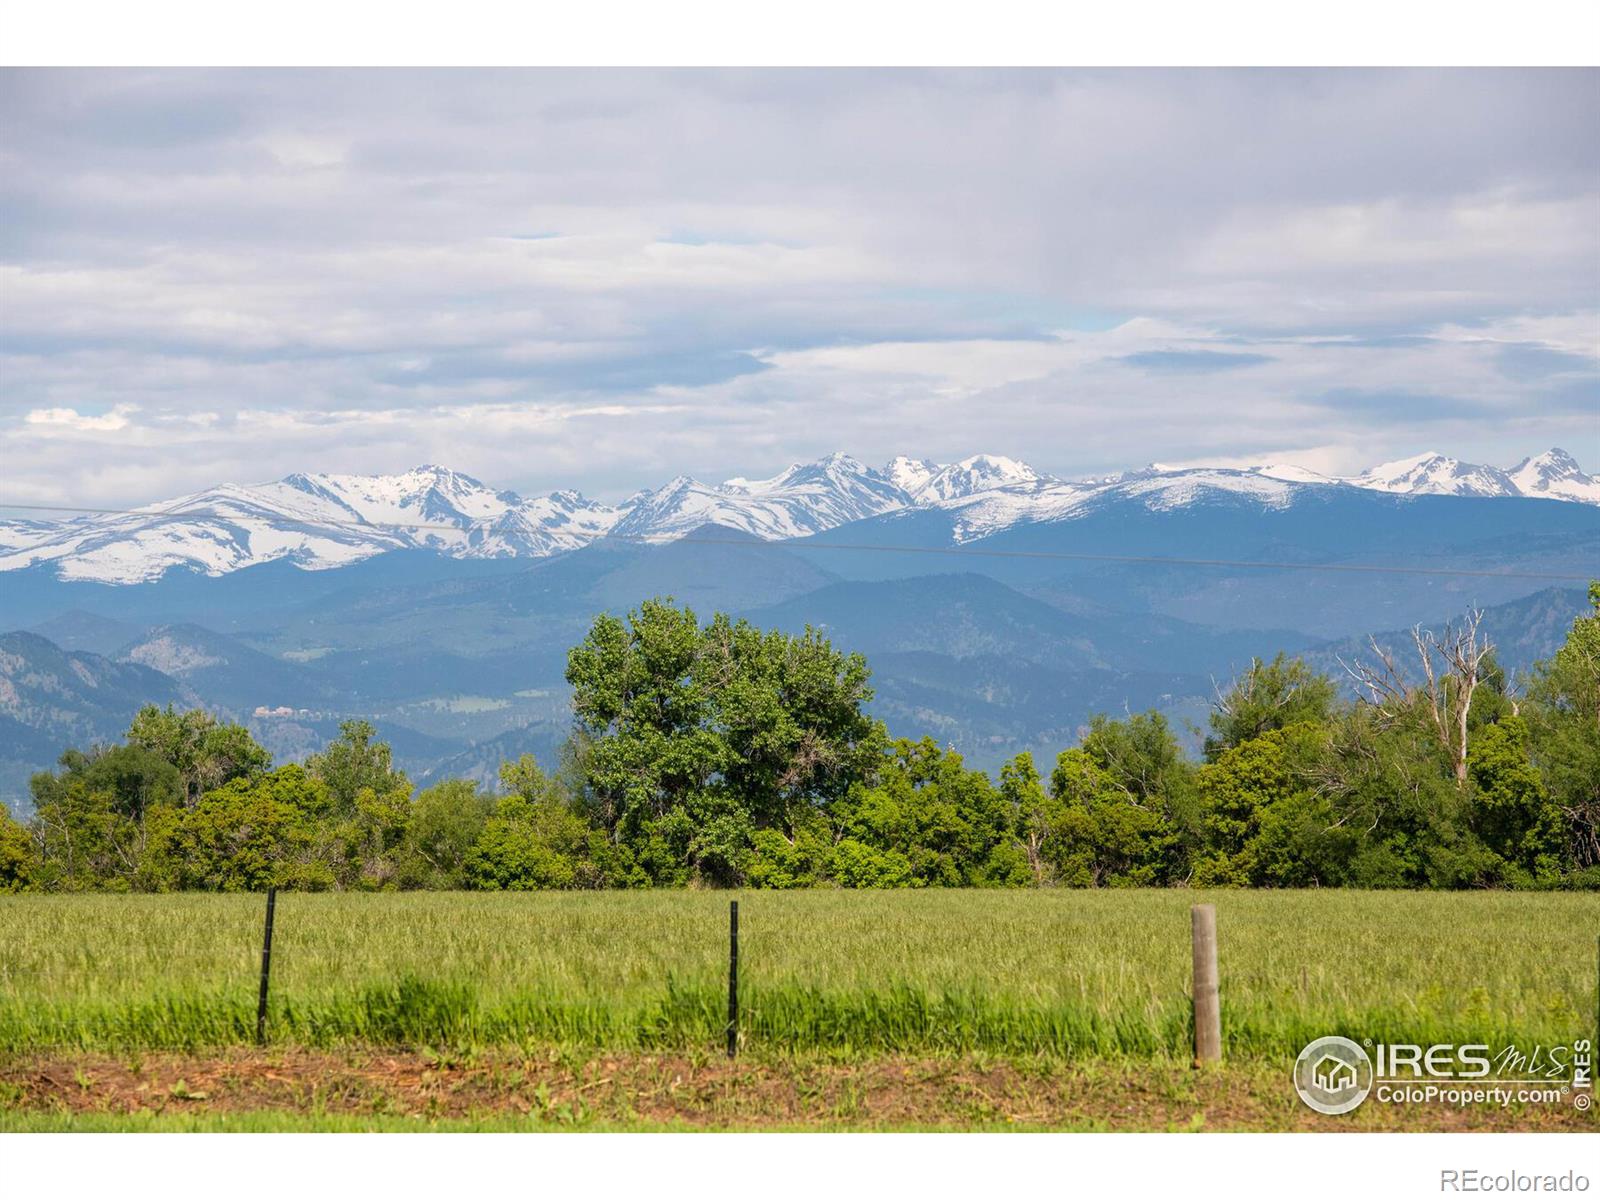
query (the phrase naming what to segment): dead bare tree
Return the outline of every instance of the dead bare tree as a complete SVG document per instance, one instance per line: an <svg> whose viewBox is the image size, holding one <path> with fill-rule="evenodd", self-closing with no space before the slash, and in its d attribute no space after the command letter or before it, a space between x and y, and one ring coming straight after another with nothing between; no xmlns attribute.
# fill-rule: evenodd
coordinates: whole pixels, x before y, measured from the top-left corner
<svg viewBox="0 0 1600 1200"><path fill-rule="evenodd" d="M1423 679L1414 685L1397 662L1393 652L1368 638L1376 662L1339 662L1365 694L1364 698L1388 718L1398 719L1403 712L1417 708L1424 714L1451 763L1458 786L1467 780L1468 720L1473 697L1482 680L1482 667L1494 646L1481 632L1482 611L1472 608L1459 625L1449 622L1439 634L1415 626L1411 632Z"/></svg>

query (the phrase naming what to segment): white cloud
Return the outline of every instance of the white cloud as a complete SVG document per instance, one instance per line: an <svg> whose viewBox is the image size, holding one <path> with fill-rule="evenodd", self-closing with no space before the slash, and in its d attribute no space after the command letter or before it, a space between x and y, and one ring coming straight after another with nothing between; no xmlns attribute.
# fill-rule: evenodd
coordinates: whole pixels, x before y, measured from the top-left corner
<svg viewBox="0 0 1600 1200"><path fill-rule="evenodd" d="M1433 336L1448 341L1479 342L1503 345L1537 345L1576 356L1600 360L1600 309L1552 315L1519 315L1503 317L1469 326L1453 323L1443 325L1431 332Z"/></svg>
<svg viewBox="0 0 1600 1200"><path fill-rule="evenodd" d="M373 470L442 460L513 487L576 485L619 494L673 472L757 476L818 451L955 455L988 448L1067 472L1218 456L1357 465L1430 446L1493 458L1580 438L1598 403L1592 362L1598 357L1600 152L1592 136L1592 71L1160 72L92 72L15 74L4 82L8 120L0 138L0 431L9 487L122 500L293 470Z"/></svg>
<svg viewBox="0 0 1600 1200"><path fill-rule="evenodd" d="M30 410L24 417L24 422L27 426L83 433L117 432L128 428L131 416L139 410L136 405L121 404L104 414L96 416L82 414L71 408L55 408Z"/></svg>

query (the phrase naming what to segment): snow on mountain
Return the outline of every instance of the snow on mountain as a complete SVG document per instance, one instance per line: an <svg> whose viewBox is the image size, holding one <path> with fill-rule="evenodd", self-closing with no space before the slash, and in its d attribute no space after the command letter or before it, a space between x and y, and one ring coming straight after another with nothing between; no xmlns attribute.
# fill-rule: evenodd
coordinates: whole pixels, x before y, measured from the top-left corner
<svg viewBox="0 0 1600 1200"><path fill-rule="evenodd" d="M521 500L485 524L474 527L466 537L467 557L538 557L578 548L606 534L624 516L624 510L594 502L571 490L563 490L544 497Z"/></svg>
<svg viewBox="0 0 1600 1200"><path fill-rule="evenodd" d="M944 469L943 465L927 459L915 459L905 456L897 456L882 468L882 474L909 496L916 497L934 476Z"/></svg>
<svg viewBox="0 0 1600 1200"><path fill-rule="evenodd" d="M400 548L429 548L463 557L540 556L581 545L604 533L618 517L617 511L568 492L526 502L512 493L495 492L470 477L437 467L421 467L397 476L293 475L272 483L250 486L223 485L151 507L149 512L82 517L50 526L43 534L0 550L0 571L54 561L61 577L128 584L156 578L175 567L216 575L284 558L306 569L329 569Z"/></svg>
<svg viewBox="0 0 1600 1200"><path fill-rule="evenodd" d="M336 567L408 543L397 531L350 528L349 515L327 500L278 484L257 488L222 486L164 503L150 512L79 517L56 525L49 535L0 555L0 570L56 561L61 578L130 583L153 579L175 566L217 576L259 562L287 558L306 568Z"/></svg>
<svg viewBox="0 0 1600 1200"><path fill-rule="evenodd" d="M1075 481L1080 484L1092 486L1110 486L1134 480L1151 478L1178 469L1155 463L1150 463L1143 467L1131 469L1104 476L1090 477Z"/></svg>
<svg viewBox="0 0 1600 1200"><path fill-rule="evenodd" d="M1275 465L1253 468L1258 473L1286 481L1348 485L1396 493L1491 497L1515 496L1600 504L1600 479L1585 473L1571 455L1557 447L1535 457L1527 458L1508 470L1465 462L1433 452L1379 465L1353 477L1330 476L1292 465Z"/></svg>
<svg viewBox="0 0 1600 1200"><path fill-rule="evenodd" d="M1265 509L1282 508L1292 503L1303 485L1270 477L1257 470L1200 468L1176 470L1144 470L1125 473L1109 482L1095 481L1066 482L1046 479L984 491L940 503L938 507L954 513L953 534L957 543L975 541L1016 525L1071 520L1105 504L1133 499L1151 512L1168 511L1221 498L1244 497Z"/></svg>
<svg viewBox="0 0 1600 1200"><path fill-rule="evenodd" d="M922 507L938 507L954 514L953 537L959 544L986 537L1016 525L1071 520L1101 505L1133 498L1151 511L1166 511L1229 498L1242 498L1266 510L1287 508L1309 489L1352 486L1397 493L1492 497L1540 497L1600 504L1600 481L1585 474L1571 456L1556 448L1505 472L1430 453L1373 468L1356 477L1333 477L1290 464L1240 468L1203 467L1173 468L1157 464L1100 478L1066 482L1039 475L1020 463L1016 474L1033 473L1032 481L1006 482L985 489L977 471L972 492L935 500L923 499L939 485L931 480L917 497ZM956 468L944 468L945 479L955 479Z"/></svg>
<svg viewBox="0 0 1600 1200"><path fill-rule="evenodd" d="M940 502L937 506L954 514L952 529L954 540L959 544L976 540L1001 531L1014 525L1068 519L1086 502L1104 490L1093 484L1041 480L1030 484L1020 484L964 495Z"/></svg>
<svg viewBox="0 0 1600 1200"><path fill-rule="evenodd" d="M1507 473L1521 495L1543 497L1600 505L1600 479L1585 473L1571 455L1559 448L1554 448L1533 458L1526 458Z"/></svg>
<svg viewBox="0 0 1600 1200"><path fill-rule="evenodd" d="M629 498L625 515L612 531L619 537L667 539L707 523L727 524L736 521L750 532L763 531L757 536L785 538L786 515L781 508L751 505L743 492L734 500L716 487L680 474L658 489L642 491Z"/></svg>
<svg viewBox="0 0 1600 1200"><path fill-rule="evenodd" d="M911 494L920 502L927 503L957 499L1000 488L1024 486L1053 481L1026 464L1002 456L976 455L942 468Z"/></svg>
<svg viewBox="0 0 1600 1200"><path fill-rule="evenodd" d="M401 525L408 544L465 557L541 556L578 547L609 530L622 515L617 509L590 500L570 490L528 500L510 491L495 491L472 477L440 467L423 466L395 476L332 475L293 475L264 489L294 489L328 500L358 522L378 527Z"/></svg>
<svg viewBox="0 0 1600 1200"><path fill-rule="evenodd" d="M1271 464L1250 469L1266 477L1291 482L1333 484L1347 481L1291 464Z"/></svg>
<svg viewBox="0 0 1600 1200"><path fill-rule="evenodd" d="M353 517L371 523L447 522L494 519L521 502L514 493L495 492L474 478L440 467L426 465L398 475L382 476L335 474L314 475L294 474L276 486L294 488L328 499L348 510Z"/></svg>
<svg viewBox="0 0 1600 1200"><path fill-rule="evenodd" d="M1479 496L1516 496L1522 494L1516 483L1503 471L1496 468L1466 463L1432 451L1415 457L1382 464L1346 481L1355 486L1395 493Z"/></svg>
<svg viewBox="0 0 1600 1200"><path fill-rule="evenodd" d="M1307 484L1275 478L1254 470L1239 470L1220 468L1195 468L1168 472L1150 477L1130 479L1104 490L1101 494L1137 497L1152 511L1168 511L1222 495L1248 498L1267 510L1287 507Z"/></svg>
<svg viewBox="0 0 1600 1200"><path fill-rule="evenodd" d="M768 540L809 535L864 518L910 506L913 499L883 472L867 467L848 455L837 453L813 463L792 465L776 476L763 480L731 479L713 487L681 475L659 489L630 498L630 511L614 528L615 535L665 541L709 523L741 530Z"/></svg>
<svg viewBox="0 0 1600 1200"><path fill-rule="evenodd" d="M33 520L0 520L0 554L36 544L54 535L58 528L56 523Z"/></svg>
<svg viewBox="0 0 1600 1200"><path fill-rule="evenodd" d="M949 465L900 455L881 468L870 468L848 455L837 453L812 463L792 465L778 475L766 480L731 479L715 487L681 476L662 488L630 498L628 515L615 526L616 535L660 539L683 535L707 523L737 528L766 539L806 536L858 520L906 508L929 507L976 496L992 496L993 503L984 516L974 515L974 528L998 522L1040 503L1032 494L1059 483L1026 464L1001 456L977 455Z"/></svg>
<svg viewBox="0 0 1600 1200"><path fill-rule="evenodd" d="M805 497L818 511L821 519L840 523L905 505L908 495L881 471L867 467L848 454L834 453L813 463L792 465L773 479L762 481L729 480L722 486L725 491L744 491L752 495Z"/></svg>
<svg viewBox="0 0 1600 1200"><path fill-rule="evenodd" d="M397 475L295 474L273 483L249 486L223 485L129 514L94 514L58 521L0 521L0 571L53 562L61 578L130 583L153 579L176 567L214 576L280 558L306 569L332 569L385 551L420 547L462 558L541 557L581 547L607 535L652 541L675 539L711 523L767 540L802 537L905 508L949 511L956 541L968 542L1019 524L1073 519L1094 505L1132 500L1155 512L1226 497L1247 500L1266 509L1287 507L1308 489L1356 487L1406 494L1531 497L1600 505L1600 482L1556 448L1504 471L1430 453L1372 468L1356 477L1333 477L1292 466L1170 468L1158 464L1098 479L1064 482L1003 456L976 455L948 465L901 456L876 469L842 453L791 467L768 479L733 478L714 486L683 476L610 507L568 490L528 499L445 468L425 465Z"/></svg>

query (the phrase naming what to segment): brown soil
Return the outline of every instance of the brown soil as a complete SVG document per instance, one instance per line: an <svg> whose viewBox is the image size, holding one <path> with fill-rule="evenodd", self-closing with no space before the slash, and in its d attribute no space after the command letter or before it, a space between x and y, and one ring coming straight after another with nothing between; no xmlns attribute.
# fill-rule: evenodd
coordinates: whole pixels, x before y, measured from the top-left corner
<svg viewBox="0 0 1600 1200"><path fill-rule="evenodd" d="M0 1110L59 1114L246 1113L528 1120L531 1126L564 1127L860 1129L1335 1130L1595 1130L1594 1116L1569 1104L1511 1109L1367 1104L1346 1118L1321 1117L1300 1105L1284 1072L1246 1064L1196 1072L1176 1064L1072 1064L1042 1060L883 1058L858 1062L646 1053L576 1055L558 1050L532 1056L485 1052L460 1058L415 1052L321 1052L285 1050L213 1054L47 1055L0 1058Z"/></svg>

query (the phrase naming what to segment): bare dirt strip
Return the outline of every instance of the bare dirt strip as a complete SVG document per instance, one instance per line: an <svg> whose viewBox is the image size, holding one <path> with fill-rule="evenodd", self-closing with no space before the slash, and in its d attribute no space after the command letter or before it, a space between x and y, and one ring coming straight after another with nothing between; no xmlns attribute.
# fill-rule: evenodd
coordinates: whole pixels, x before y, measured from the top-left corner
<svg viewBox="0 0 1600 1200"><path fill-rule="evenodd" d="M0 1057L0 1128L70 1128L79 1118L100 1128L119 1119L193 1118L195 1125L236 1114L265 1114L339 1127L452 1124L465 1120L499 1128L773 1129L1372 1130L1595 1131L1595 1115L1570 1103L1517 1107L1367 1104L1345 1117L1324 1117L1307 1110L1295 1096L1285 1069L1241 1063L1200 1071L1172 1063L1071 1063L1049 1059L939 1058L872 1058L858 1061L752 1056L733 1061L702 1054L536 1052L455 1055L420 1052L241 1051L212 1054L60 1054Z"/></svg>

